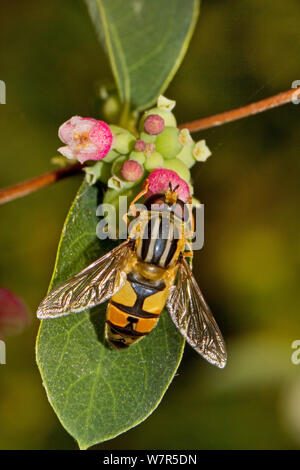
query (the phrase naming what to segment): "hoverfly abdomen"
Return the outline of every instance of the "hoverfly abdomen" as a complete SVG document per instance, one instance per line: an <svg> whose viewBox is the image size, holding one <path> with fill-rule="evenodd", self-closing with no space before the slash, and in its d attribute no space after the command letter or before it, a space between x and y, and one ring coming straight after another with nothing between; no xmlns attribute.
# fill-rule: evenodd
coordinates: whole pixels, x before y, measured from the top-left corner
<svg viewBox="0 0 300 470"><path fill-rule="evenodd" d="M168 284L163 280L148 279L141 275L136 269L127 274L127 279L124 286L112 297L108 305L106 321L106 338L109 343L116 348L122 349L127 347L149 333L156 325L160 314L166 302L169 293Z"/></svg>

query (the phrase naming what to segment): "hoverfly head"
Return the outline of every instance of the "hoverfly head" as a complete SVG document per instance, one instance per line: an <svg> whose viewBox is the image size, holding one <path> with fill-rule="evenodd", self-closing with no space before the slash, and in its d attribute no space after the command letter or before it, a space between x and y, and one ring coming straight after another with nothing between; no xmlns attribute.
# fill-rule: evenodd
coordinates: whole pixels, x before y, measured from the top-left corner
<svg viewBox="0 0 300 470"><path fill-rule="evenodd" d="M169 183L169 188L166 192L153 194L145 200L145 204L146 208L150 211L156 211L172 213L176 216L183 220L184 220L185 216L185 203L179 199L176 190L179 187L177 186L173 189L171 183Z"/></svg>

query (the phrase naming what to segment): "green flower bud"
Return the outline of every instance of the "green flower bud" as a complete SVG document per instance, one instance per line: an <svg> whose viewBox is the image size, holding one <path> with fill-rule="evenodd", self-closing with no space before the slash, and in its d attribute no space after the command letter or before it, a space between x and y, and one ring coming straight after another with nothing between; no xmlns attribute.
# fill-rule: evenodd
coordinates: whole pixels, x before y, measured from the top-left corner
<svg viewBox="0 0 300 470"><path fill-rule="evenodd" d="M165 159L164 162L164 168L169 169L174 171L184 180L189 183L190 181L191 175L189 170L185 164L180 160L178 158L175 158L171 159Z"/></svg>
<svg viewBox="0 0 300 470"><path fill-rule="evenodd" d="M114 124L110 124L109 126L113 134L116 136L125 132L129 132L127 130L121 127Z"/></svg>
<svg viewBox="0 0 300 470"><path fill-rule="evenodd" d="M132 134L126 131L122 131L124 132L117 135L114 135L114 141L113 139L112 149L115 150L121 154L126 154L130 153L131 150L133 150L136 139Z"/></svg>
<svg viewBox="0 0 300 470"><path fill-rule="evenodd" d="M113 85L109 84L101 85L99 89L98 95L100 102L101 111L103 115L105 121L113 123L119 121L119 117L121 110L120 102L117 91Z"/></svg>
<svg viewBox="0 0 300 470"><path fill-rule="evenodd" d="M149 172L150 172L155 169L160 167L164 167L164 160L161 154L156 151L155 151L148 157L147 157L144 165L146 170Z"/></svg>
<svg viewBox="0 0 300 470"><path fill-rule="evenodd" d="M143 131L144 127L144 122L147 117L152 114L156 114L163 118L165 126L174 127L176 127L177 124L176 119L173 113L164 109L158 108L157 107L149 110L144 113L140 121L139 128L140 131Z"/></svg>
<svg viewBox="0 0 300 470"><path fill-rule="evenodd" d="M86 179L89 185L93 185L94 184L99 180L104 183L107 183L111 175L111 168L109 164L104 162L105 161L98 161L97 163L91 166L87 166L83 168L83 172L84 170L86 174Z"/></svg>
<svg viewBox="0 0 300 470"><path fill-rule="evenodd" d="M107 189L107 191L105 191L103 198L103 202L104 204L108 204L112 203L116 200L117 203L118 201L118 200L120 192L117 190L111 189Z"/></svg>
<svg viewBox="0 0 300 470"><path fill-rule="evenodd" d="M207 145L206 146L206 141L203 139L196 143L193 149L193 154L194 158L198 161L205 162L211 154L211 152Z"/></svg>
<svg viewBox="0 0 300 470"><path fill-rule="evenodd" d="M129 131L119 126L112 124L109 125L109 126L114 136L113 144L112 145L112 149L116 150L119 154L125 154L129 152L125 151L122 151L125 144L125 150L127 150L127 147L130 146L133 148L136 139L135 138ZM121 145L122 149L118 149Z"/></svg>
<svg viewBox="0 0 300 470"><path fill-rule="evenodd" d="M163 157L167 159L171 159L175 157L182 149L182 145L179 140L179 130L175 127L166 127L162 133L157 136L155 144L156 144L156 150L163 155Z"/></svg>
<svg viewBox="0 0 300 470"><path fill-rule="evenodd" d="M120 112L120 103L117 96L113 95L110 95L105 101L102 106L102 112L106 121L109 122L117 122Z"/></svg>
<svg viewBox="0 0 300 470"><path fill-rule="evenodd" d="M110 163L114 161L114 160L120 156L120 154L114 150L111 149L107 155L106 155L104 159L106 163Z"/></svg>
<svg viewBox="0 0 300 470"><path fill-rule="evenodd" d="M141 132L140 135L140 139L142 140L146 143L154 143L156 140L156 135L150 135L145 132Z"/></svg>
<svg viewBox="0 0 300 470"><path fill-rule="evenodd" d="M120 176L120 172L123 164L127 159L127 157L125 156L119 156L113 163L111 167L111 173L112 175L116 175Z"/></svg>
<svg viewBox="0 0 300 470"><path fill-rule="evenodd" d="M135 150L129 154L129 158L130 160L134 160L141 164L142 166L145 162L146 158L144 152L135 151Z"/></svg>
<svg viewBox="0 0 300 470"><path fill-rule="evenodd" d="M193 150L193 145L184 145L182 149L176 156L176 158L177 158L183 162L188 168L191 168L196 162L192 152Z"/></svg>
<svg viewBox="0 0 300 470"><path fill-rule="evenodd" d="M115 208L115 215L109 211L106 215L107 227L108 231L112 236L116 236L116 238L119 238L121 234L120 235L118 224L118 217L120 202L120 196L127 196L128 199L128 203L133 200L136 195L141 191L141 183L136 186L131 188L125 188L121 189L111 188L106 191L104 195L103 202L105 204L112 204ZM117 228L116 233L112 232L114 227L117 223Z"/></svg>
<svg viewBox="0 0 300 470"><path fill-rule="evenodd" d="M126 189L121 191L113 189L108 189L105 193L103 199L103 203L108 204L113 204L117 209L119 206L119 196L124 195L128 196L128 202L129 202L140 192L141 188L141 183L140 185L133 188Z"/></svg>

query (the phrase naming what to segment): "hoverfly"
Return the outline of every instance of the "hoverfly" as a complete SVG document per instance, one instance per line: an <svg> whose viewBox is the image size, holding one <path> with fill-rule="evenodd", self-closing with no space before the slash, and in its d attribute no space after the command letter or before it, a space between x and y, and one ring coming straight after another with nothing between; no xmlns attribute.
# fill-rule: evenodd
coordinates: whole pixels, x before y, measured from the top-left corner
<svg viewBox="0 0 300 470"><path fill-rule="evenodd" d="M158 322L160 314L166 305L174 323L188 343L207 361L221 368L225 367L227 358L225 344L217 324L203 297L186 259L192 256L192 251L185 251L190 248L189 235L184 218L186 204L177 196L176 189L169 188L165 193L153 194L146 199L144 207L136 218L127 240L97 260L54 290L41 302L36 315L41 319L49 319L83 311L109 300L106 314L105 335L106 340L113 348L124 349L148 335ZM134 200L126 217L136 211L134 202L147 193L147 186ZM163 233L167 226L167 234Z"/></svg>

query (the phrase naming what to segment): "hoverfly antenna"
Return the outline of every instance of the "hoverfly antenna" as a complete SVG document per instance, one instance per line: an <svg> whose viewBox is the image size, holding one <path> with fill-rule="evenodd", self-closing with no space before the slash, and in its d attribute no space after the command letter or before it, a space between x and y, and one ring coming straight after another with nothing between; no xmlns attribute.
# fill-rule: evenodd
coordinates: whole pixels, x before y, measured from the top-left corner
<svg viewBox="0 0 300 470"><path fill-rule="evenodd" d="M172 183L173 182L169 181L169 190L173 192L174 192L179 188L179 184L177 184L173 189L172 184Z"/></svg>

